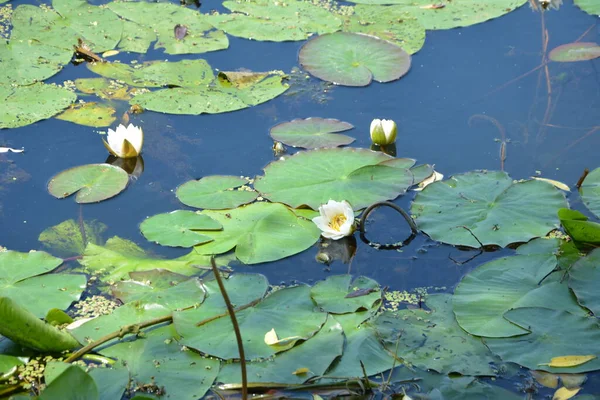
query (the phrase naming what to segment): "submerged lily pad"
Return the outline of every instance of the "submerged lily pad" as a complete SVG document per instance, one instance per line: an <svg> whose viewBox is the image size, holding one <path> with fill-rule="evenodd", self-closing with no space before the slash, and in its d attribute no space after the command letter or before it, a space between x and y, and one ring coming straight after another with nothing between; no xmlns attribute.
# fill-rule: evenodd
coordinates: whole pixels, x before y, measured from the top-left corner
<svg viewBox="0 0 600 400"><path fill-rule="evenodd" d="M234 176L228 176L217 175L213 176L208 176L198 180L189 181L178 187L176 194L179 200L187 206L205 209L226 209L235 208L241 205L249 203L255 200L258 195L256 191L251 190L247 187L248 181L242 178Z"/></svg>
<svg viewBox="0 0 600 400"><path fill-rule="evenodd" d="M546 254L533 254L500 258L484 264L466 275L456 288L453 300L454 312L459 325L470 334L488 337L506 337L526 334L527 330L511 323L504 318L508 310L526 307L545 307L568 311L576 315L585 315L585 311L580 307L565 282L561 282L561 273L550 274L557 266L556 257Z"/></svg>
<svg viewBox="0 0 600 400"><path fill-rule="evenodd" d="M345 131L353 128L352 124L334 119L328 119L313 117L305 119L296 119L289 122L281 123L271 128L270 133L271 137L275 140L290 146L310 149L326 147L335 147L345 145L352 143L355 139L345 135L335 133Z"/></svg>
<svg viewBox="0 0 600 400"><path fill-rule="evenodd" d="M295 208L306 205L316 210L321 204L325 204L331 199L339 201L347 200L356 211L378 201L393 199L402 194L413 184L413 175L409 170L387 166L383 163L393 159L385 154L364 149L344 148L346 149L321 149L301 152L270 164L264 169L265 175L256 179L255 188L265 197L272 201L285 203Z"/></svg>
<svg viewBox="0 0 600 400"><path fill-rule="evenodd" d="M81 274L46 274L62 264L62 259L54 257L42 251L34 251L27 253L11 251L6 252L0 252L0 296L4 296L12 299L40 318L45 316L48 310L55 308L63 310L68 308L71 303L78 300L86 285L86 277Z"/></svg>
<svg viewBox="0 0 600 400"><path fill-rule="evenodd" d="M75 101L77 96L72 92L68 90L57 86L38 83L28 86L10 87L12 86L0 84L0 101L3 105L0 109L0 129L7 128L15 128L28 125L38 121L52 117L70 105Z"/></svg>
<svg viewBox="0 0 600 400"><path fill-rule="evenodd" d="M511 310L505 314L505 318L512 323L531 333L509 338L484 338L486 345L506 362L513 362L533 370L541 370L556 373L578 373L592 371L600 369L600 358L596 358L590 361L577 366L556 368L547 365L553 357L595 354L600 338L600 325L596 318L572 314L566 311L530 307Z"/></svg>
<svg viewBox="0 0 600 400"><path fill-rule="evenodd" d="M573 291L579 303L593 312L597 317L600 316L600 293L598 290L598 282L600 282L600 249L595 249L589 254L574 264L569 270L569 286Z"/></svg>
<svg viewBox="0 0 600 400"><path fill-rule="evenodd" d="M558 62L568 62L585 61L594 59L600 57L600 47L597 43L579 42L561 45L551 50L548 56L550 60Z"/></svg>
<svg viewBox="0 0 600 400"><path fill-rule="evenodd" d="M575 5L576 5L581 9L587 13L592 15L599 16L600 16L600 3L599 3L595 0L574 0Z"/></svg>
<svg viewBox="0 0 600 400"><path fill-rule="evenodd" d="M427 311L423 309L401 310L396 313L386 312L377 317L375 326L386 348L392 353L396 352L396 345L399 340L397 355L414 366L427 370L434 370L440 373L448 374L453 372L465 375L485 375L492 376L497 374L490 364L500 361L491 354L480 338L474 337L462 330L456 321L452 309L452 296L448 294L440 294L427 297L426 304L432 311Z"/></svg>
<svg viewBox="0 0 600 400"><path fill-rule="evenodd" d="M75 199L77 203L89 203L98 202L112 197L124 190L128 182L128 175L123 169L107 164L90 164L65 170L51 178L47 188L50 194L59 199L67 197L77 192Z"/></svg>
<svg viewBox="0 0 600 400"><path fill-rule="evenodd" d="M410 68L411 58L402 48L392 43L374 36L344 32L330 33L311 39L300 48L299 59L300 63L305 70L320 79L341 85L352 86L368 86L373 79L379 82L389 82L398 79L407 73Z"/></svg>
<svg viewBox="0 0 600 400"><path fill-rule="evenodd" d="M233 12L229 14L220 14L210 15L208 20L216 26L231 35L254 40L267 41L293 41L304 40L314 33L322 34L338 31L341 25L341 20L339 16L315 3L298 0L289 0L284 3L276 0L254 0L245 2L229 1L224 1L222 5Z"/></svg>
<svg viewBox="0 0 600 400"><path fill-rule="evenodd" d="M193 248L197 253L207 255L224 253L234 248L236 257L245 264L253 264L278 260L298 253L307 249L317 241L320 235L320 231L313 222L298 217L288 208L282 204L274 203L259 202L231 210L219 211L212 211L206 210L201 213L221 223L223 227L223 231L201 231L201 233L215 240Z"/></svg>
<svg viewBox="0 0 600 400"><path fill-rule="evenodd" d="M416 196L411 208L412 213L416 218L417 226L433 239L445 243L475 247L481 247L473 235L484 245L497 245L503 247L516 242L526 242L535 237L544 236L556 227L558 221L556 213L559 209L568 206L564 195L550 184L534 180L515 182L504 172L482 172L477 171L453 176L448 180L436 182L428 186ZM465 227L471 230L472 234Z"/></svg>
<svg viewBox="0 0 600 400"><path fill-rule="evenodd" d="M65 256L81 255L84 251L87 243L101 244L102 240L101 235L107 229L106 225L95 220L89 221L84 221L80 224L73 219L69 219L46 229L39 235L38 240L46 247L52 250L55 254L59 254ZM82 234L82 228L85 235L85 240Z"/></svg>
<svg viewBox="0 0 600 400"><path fill-rule="evenodd" d="M590 172L581 185L579 192L583 201L586 206L596 217L600 218L600 168L597 168Z"/></svg>
<svg viewBox="0 0 600 400"><path fill-rule="evenodd" d="M114 115L116 111L113 107L105 104L101 104L92 102L75 105L55 117L58 119L63 120L86 126L97 127L104 127L111 126L116 119Z"/></svg>
<svg viewBox="0 0 600 400"><path fill-rule="evenodd" d="M191 211L183 210L178 210L168 213L158 214L148 218L141 223L140 230L147 240L152 241L165 246L186 247L191 247L195 245L204 243L214 240L211 238L196 231L212 231L222 229L222 225L208 216Z"/></svg>

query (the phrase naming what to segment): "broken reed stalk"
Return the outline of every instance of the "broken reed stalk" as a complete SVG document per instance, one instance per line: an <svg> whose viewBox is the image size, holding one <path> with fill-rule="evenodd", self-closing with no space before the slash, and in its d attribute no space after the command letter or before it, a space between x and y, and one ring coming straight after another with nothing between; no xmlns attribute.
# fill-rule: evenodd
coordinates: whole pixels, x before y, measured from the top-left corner
<svg viewBox="0 0 600 400"><path fill-rule="evenodd" d="M242 383L242 400L247 400L248 390L247 374L246 367L245 354L241 334L235 313L235 311L227 293L215 262L214 257L211 257L211 266L228 311L234 330L235 334L240 358L240 362Z"/></svg>

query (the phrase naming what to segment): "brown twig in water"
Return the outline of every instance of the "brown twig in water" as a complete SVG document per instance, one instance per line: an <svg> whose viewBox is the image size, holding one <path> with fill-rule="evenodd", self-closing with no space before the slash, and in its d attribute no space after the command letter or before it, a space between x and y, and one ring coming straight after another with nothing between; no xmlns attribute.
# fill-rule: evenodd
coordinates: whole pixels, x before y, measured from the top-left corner
<svg viewBox="0 0 600 400"><path fill-rule="evenodd" d="M589 169L587 168L585 168L582 174L578 180L576 184L576 188L579 189L583 183L589 173Z"/></svg>
<svg viewBox="0 0 600 400"><path fill-rule="evenodd" d="M200 321L200 322L196 323L196 327L199 327L206 324L207 323L212 321L226 316L229 315L229 310L225 312L218 315L213 316ZM238 312L253 306L259 303L262 299L263 298L259 298L247 304L241 306L234 309L234 312Z"/></svg>

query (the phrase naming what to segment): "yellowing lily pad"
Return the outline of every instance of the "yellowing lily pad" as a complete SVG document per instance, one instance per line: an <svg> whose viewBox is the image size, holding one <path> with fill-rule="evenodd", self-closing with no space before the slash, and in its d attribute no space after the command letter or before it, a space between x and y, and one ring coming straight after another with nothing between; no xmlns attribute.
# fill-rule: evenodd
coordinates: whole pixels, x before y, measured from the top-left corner
<svg viewBox="0 0 600 400"><path fill-rule="evenodd" d="M374 36L344 32L329 33L312 39L303 45L299 54L299 60L302 67L317 78L337 84L349 86L368 86L373 79L380 82L389 82L400 78L407 73L410 68L411 60L410 55L399 46Z"/></svg>
<svg viewBox="0 0 600 400"><path fill-rule="evenodd" d="M213 231L222 229L222 225L208 216L191 211L183 210L178 210L169 213L159 214L148 218L140 224L140 229L143 235L149 240L165 246L186 247L191 247L195 245L208 242L214 239L198 232L199 230L206 231Z"/></svg>
<svg viewBox="0 0 600 400"><path fill-rule="evenodd" d="M77 192L75 200L78 203L89 203L98 202L114 196L124 190L128 182L128 176L126 172L120 168L107 164L91 164L77 167L66 170L54 176L50 181L48 185L48 190L50 194L59 199L67 197Z"/></svg>
<svg viewBox="0 0 600 400"><path fill-rule="evenodd" d="M101 104L93 102L78 104L73 106L55 117L58 119L63 120L86 126L97 127L106 127L111 125L116 119L114 115L116 111L113 107L105 104Z"/></svg>
<svg viewBox="0 0 600 400"><path fill-rule="evenodd" d="M226 209L235 208L243 204L249 203L256 199L258 193L245 186L249 181L235 176L208 176L198 180L189 181L180 186L177 190L176 194L179 200L187 206L205 209Z"/></svg>
<svg viewBox="0 0 600 400"><path fill-rule="evenodd" d="M290 146L310 149L326 147L335 147L345 145L352 143L355 139L348 136L335 133L347 130L352 129L354 125L334 119L328 119L313 117L305 119L296 119L292 121L281 123L271 128L270 133L271 137L275 140Z"/></svg>
<svg viewBox="0 0 600 400"><path fill-rule="evenodd" d="M574 355L570 356L553 357L548 364L541 364L546 365L552 367L572 367L579 366L598 357L594 355Z"/></svg>
<svg viewBox="0 0 600 400"><path fill-rule="evenodd" d="M585 61L594 59L600 57L600 47L597 43L581 42L576 42L562 45L555 48L551 51L548 56L550 60L558 62L566 62Z"/></svg>

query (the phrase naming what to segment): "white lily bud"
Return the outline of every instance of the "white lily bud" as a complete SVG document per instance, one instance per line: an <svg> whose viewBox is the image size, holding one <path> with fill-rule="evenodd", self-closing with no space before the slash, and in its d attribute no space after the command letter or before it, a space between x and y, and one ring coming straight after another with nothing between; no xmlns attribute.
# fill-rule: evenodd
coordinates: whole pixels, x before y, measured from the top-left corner
<svg viewBox="0 0 600 400"><path fill-rule="evenodd" d="M103 140L103 142L108 151L113 155L120 158L128 158L137 157L141 152L143 141L143 133L142 129L131 124L126 127L121 124L115 129L117 130L108 129L107 140Z"/></svg>
<svg viewBox="0 0 600 400"><path fill-rule="evenodd" d="M383 146L391 144L395 142L397 134L397 127L396 123L392 120L385 120L375 119L371 122L370 129L370 133L371 139L373 143L378 145Z"/></svg>

